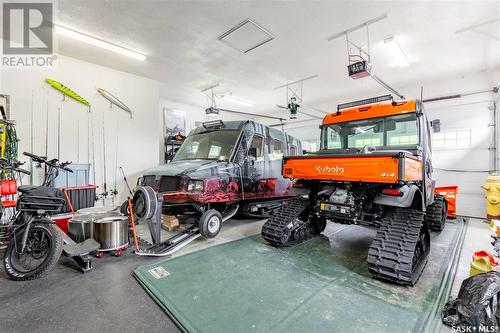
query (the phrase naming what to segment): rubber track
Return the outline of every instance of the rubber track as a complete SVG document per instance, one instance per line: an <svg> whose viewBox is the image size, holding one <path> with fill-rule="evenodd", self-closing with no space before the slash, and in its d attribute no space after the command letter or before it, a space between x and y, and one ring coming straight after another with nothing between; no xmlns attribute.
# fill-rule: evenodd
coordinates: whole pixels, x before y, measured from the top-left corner
<svg viewBox="0 0 500 333"><path fill-rule="evenodd" d="M282 237L284 233L288 233L290 229L293 229L293 223L307 207L309 204L309 199L300 197L296 197L289 200L280 207L265 223L262 228L261 234L264 239L273 245L278 246L288 246L296 244L300 242L294 239L293 235L289 237L289 240L285 243L282 242ZM299 240L302 241L308 238L307 237ZM312 236L308 232L306 236Z"/></svg>
<svg viewBox="0 0 500 333"><path fill-rule="evenodd" d="M414 272L413 262L414 252L418 241L424 215L423 211L407 209L397 209L394 213L383 219L382 223L369 249L367 261L369 270L372 275L378 278L399 284L414 285L418 279L422 271L428 256L429 247L423 255L419 271Z"/></svg>
<svg viewBox="0 0 500 333"><path fill-rule="evenodd" d="M441 224L441 220L442 216L441 216L443 205L445 205L445 199L443 196L435 194L433 203L427 207L425 215L425 219L430 230L437 231L442 231L444 227Z"/></svg>

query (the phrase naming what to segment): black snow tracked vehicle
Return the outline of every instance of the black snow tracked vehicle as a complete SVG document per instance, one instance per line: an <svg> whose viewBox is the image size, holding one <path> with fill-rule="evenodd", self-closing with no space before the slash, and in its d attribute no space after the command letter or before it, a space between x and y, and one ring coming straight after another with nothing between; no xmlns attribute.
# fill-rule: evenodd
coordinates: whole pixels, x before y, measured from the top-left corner
<svg viewBox="0 0 500 333"><path fill-rule="evenodd" d="M281 176L282 156L297 156L302 154L300 141L279 130L251 121L235 121L223 122L219 120L204 123L199 127L191 131L171 162L145 172L138 182L140 188L150 187L161 196L163 214L177 217L181 223L193 225L182 235L182 241L200 235L206 238L215 237L219 232L223 222L229 219L239 212L246 215L269 217L290 195L292 181ZM170 253L171 245L168 244L155 252Z"/></svg>

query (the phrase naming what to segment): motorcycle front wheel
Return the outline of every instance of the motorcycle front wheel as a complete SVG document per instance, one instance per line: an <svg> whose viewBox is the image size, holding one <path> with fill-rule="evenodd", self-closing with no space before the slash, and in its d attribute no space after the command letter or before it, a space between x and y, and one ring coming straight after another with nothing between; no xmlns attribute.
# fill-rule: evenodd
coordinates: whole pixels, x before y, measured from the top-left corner
<svg viewBox="0 0 500 333"><path fill-rule="evenodd" d="M38 223L34 222L30 227L24 251L21 252L24 230L17 232L15 236L10 242L5 253L3 261L6 272L11 279L18 281L33 280L39 278L53 269L61 256L63 243L61 232L56 225L49 223Z"/></svg>

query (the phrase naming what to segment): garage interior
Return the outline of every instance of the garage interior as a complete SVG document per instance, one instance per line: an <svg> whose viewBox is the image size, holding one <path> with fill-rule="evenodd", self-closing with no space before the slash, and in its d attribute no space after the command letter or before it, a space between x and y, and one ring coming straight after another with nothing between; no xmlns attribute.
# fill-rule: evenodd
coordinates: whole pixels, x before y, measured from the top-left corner
<svg viewBox="0 0 500 333"><path fill-rule="evenodd" d="M2 62L0 68L0 159L1 175L0 266L0 332L85 332L292 332L299 331L328 332L497 332L500 325L500 200L499 147L500 59L500 5L499 1L82 1L57 0L24 2L2 1Z"/></svg>

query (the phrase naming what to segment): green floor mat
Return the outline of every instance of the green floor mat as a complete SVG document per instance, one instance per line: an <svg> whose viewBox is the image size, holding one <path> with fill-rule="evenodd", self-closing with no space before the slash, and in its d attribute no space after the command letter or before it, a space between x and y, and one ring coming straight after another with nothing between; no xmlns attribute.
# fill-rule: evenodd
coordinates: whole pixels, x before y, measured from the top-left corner
<svg viewBox="0 0 500 333"><path fill-rule="evenodd" d="M435 330L439 317L438 310L447 296L453 261L463 235L463 223L448 223L444 232L432 235L432 246L430 259L416 287L411 288L391 285L370 278L366 262L367 250L376 231L358 226L329 226L325 233L302 244L289 248L275 248L266 244L259 235L212 247L170 260L139 267L134 272L135 277L145 289L176 323L183 330L193 332L346 332L407 332Z"/></svg>

